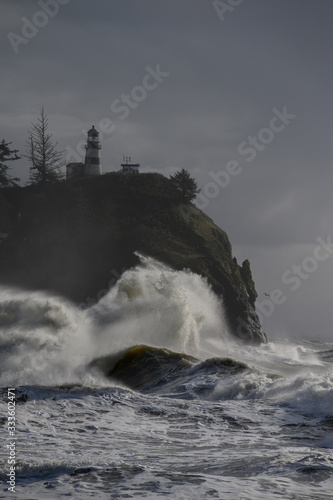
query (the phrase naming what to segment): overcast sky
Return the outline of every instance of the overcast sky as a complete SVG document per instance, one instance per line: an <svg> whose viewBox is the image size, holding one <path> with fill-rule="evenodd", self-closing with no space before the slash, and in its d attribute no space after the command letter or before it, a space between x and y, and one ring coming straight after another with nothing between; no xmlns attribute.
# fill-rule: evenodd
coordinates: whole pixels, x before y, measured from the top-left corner
<svg viewBox="0 0 333 500"><path fill-rule="evenodd" d="M263 320L263 327L269 338L299 338L332 340L333 270L333 251L328 243L333 240L332 93L333 2L328 0L124 0L1 0L1 98L0 135L23 153L28 129L43 105L49 119L49 129L68 159L79 160L86 131L93 125L103 131L101 156L103 172L118 170L124 153L141 163L143 172L156 171L168 176L181 168L189 169L202 191L196 203L228 234L238 261L249 258L259 297L257 304ZM15 164L15 174L26 180L29 172L23 160Z"/></svg>

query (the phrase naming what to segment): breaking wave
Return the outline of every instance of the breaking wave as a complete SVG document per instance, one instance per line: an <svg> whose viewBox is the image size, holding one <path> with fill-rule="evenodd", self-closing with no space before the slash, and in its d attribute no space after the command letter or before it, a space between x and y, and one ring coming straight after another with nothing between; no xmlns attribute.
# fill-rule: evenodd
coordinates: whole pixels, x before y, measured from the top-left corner
<svg viewBox="0 0 333 500"><path fill-rule="evenodd" d="M319 412L323 415L332 415L333 395L332 347L323 345L319 348L309 343L298 345L289 342L243 347L233 341L229 335L221 303L203 278L189 271L175 271L154 259L141 257L141 264L125 272L113 288L93 307L83 310L66 300L40 292L0 289L0 386L25 386L30 385L53 386L107 387L116 384L138 391L185 399L197 398L215 401L261 399L300 408L311 413Z"/></svg>
<svg viewBox="0 0 333 500"><path fill-rule="evenodd" d="M115 353L139 343L148 344L155 347L164 347L196 354L204 338L214 336L222 339L227 333L222 304L203 278L189 271L175 271L153 259L141 257L141 264L125 272L113 288L93 307L83 310L66 300L43 293L0 288L0 336L1 356L0 385L70 383L75 382L92 383L91 376L85 368L95 358L106 353Z"/></svg>

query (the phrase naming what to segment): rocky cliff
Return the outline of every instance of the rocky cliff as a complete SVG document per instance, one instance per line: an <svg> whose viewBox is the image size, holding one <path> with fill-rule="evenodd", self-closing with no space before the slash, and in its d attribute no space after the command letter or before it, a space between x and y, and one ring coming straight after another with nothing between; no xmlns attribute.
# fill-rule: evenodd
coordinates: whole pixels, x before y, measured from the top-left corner
<svg viewBox="0 0 333 500"><path fill-rule="evenodd" d="M4 189L0 193L0 232L10 235L0 243L0 283L53 291L61 294L76 302L89 306L100 297L125 270L137 264L138 260L135 251L151 256L178 270L187 268L207 278L213 289L223 299L230 328L234 335L245 341L258 343L266 340L254 307L257 296L248 260L240 267L232 254L232 249L227 235L206 215L192 204L182 204L177 193L169 180L160 174L144 174L129 176L114 173L94 178L68 181L42 188L38 186Z"/></svg>

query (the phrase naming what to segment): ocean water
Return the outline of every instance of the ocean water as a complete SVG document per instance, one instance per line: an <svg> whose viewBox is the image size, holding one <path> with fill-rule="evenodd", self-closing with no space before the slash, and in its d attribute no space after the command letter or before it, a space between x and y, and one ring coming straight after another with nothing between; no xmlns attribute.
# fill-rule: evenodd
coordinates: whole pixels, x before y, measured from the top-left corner
<svg viewBox="0 0 333 500"><path fill-rule="evenodd" d="M222 306L203 279L189 271L175 272L155 260L142 257L141 265L125 273L114 287L93 307L82 309L61 298L46 293L0 288L0 428L2 452L0 458L0 498L34 500L70 498L85 499L165 498L186 499L260 500L279 499L332 499L333 485L333 345L326 343L279 340L260 346L242 346L228 333ZM8 490L9 460L15 460L15 491ZM8 387L15 396L8 400ZM15 430L8 424L15 421Z"/></svg>

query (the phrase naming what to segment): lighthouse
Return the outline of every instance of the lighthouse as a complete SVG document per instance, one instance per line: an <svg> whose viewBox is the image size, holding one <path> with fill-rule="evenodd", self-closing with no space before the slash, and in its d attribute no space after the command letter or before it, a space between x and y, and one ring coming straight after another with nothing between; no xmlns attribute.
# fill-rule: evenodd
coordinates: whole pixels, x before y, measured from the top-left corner
<svg viewBox="0 0 333 500"><path fill-rule="evenodd" d="M93 125L92 128L88 131L87 135L87 139L85 147L85 162L72 162L67 164L66 169L66 178L69 179L77 177L102 175L102 170L101 166L100 155L101 145L99 139L99 133Z"/></svg>
<svg viewBox="0 0 333 500"><path fill-rule="evenodd" d="M99 139L99 132L93 127L88 131L87 142L85 147L86 151L85 155L84 172L84 176L89 176L93 175L93 176L102 174L100 155L101 145Z"/></svg>

